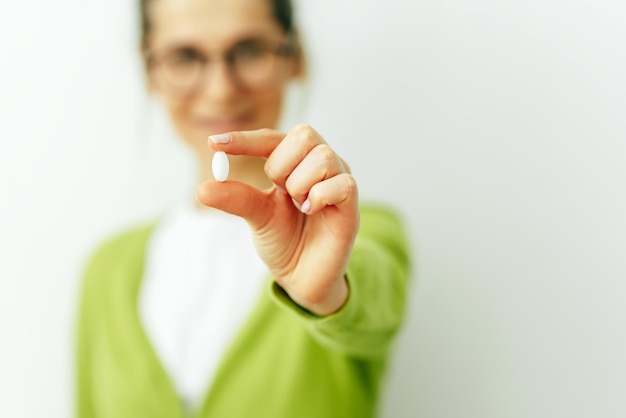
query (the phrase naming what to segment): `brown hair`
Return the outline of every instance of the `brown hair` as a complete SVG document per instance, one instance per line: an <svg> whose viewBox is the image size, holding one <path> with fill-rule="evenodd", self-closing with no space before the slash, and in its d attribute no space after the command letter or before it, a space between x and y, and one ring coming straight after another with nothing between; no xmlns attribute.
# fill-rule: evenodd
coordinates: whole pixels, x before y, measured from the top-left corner
<svg viewBox="0 0 626 418"><path fill-rule="evenodd" d="M272 9L273 16L286 33L289 33L295 36L296 34L294 22L293 9L291 0L270 0ZM140 14L140 47L143 52L147 51L149 34L152 28L149 16L149 4L154 0L139 0ZM295 37L296 43L298 42L297 37Z"/></svg>

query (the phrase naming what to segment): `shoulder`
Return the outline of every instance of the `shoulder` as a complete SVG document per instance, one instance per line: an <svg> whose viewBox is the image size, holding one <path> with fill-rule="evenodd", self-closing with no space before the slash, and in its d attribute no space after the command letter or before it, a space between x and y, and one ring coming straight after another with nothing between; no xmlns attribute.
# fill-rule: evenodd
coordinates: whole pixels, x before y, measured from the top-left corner
<svg viewBox="0 0 626 418"><path fill-rule="evenodd" d="M403 228L404 221L401 215L394 207L380 203L373 203L364 203L359 206L361 219L361 226L367 228L381 226L399 228Z"/></svg>
<svg viewBox="0 0 626 418"><path fill-rule="evenodd" d="M104 240L96 249L91 256L87 265L88 267L95 264L97 266L103 263L108 263L113 259L125 258L145 249L148 239L154 228L154 224L149 224L133 227L117 233Z"/></svg>
<svg viewBox="0 0 626 418"><path fill-rule="evenodd" d="M410 268L411 248L405 220L397 209L381 203L360 204L360 227L354 244L353 259L368 262L376 259L373 254L380 255L384 254L406 268Z"/></svg>
<svg viewBox="0 0 626 418"><path fill-rule="evenodd" d="M92 253L85 265L83 275L83 285L85 292L91 289L98 288L101 283L115 277L126 275L129 271L142 269L144 261L147 244L150 237L155 227L155 222L143 225L132 227L112 235L105 239Z"/></svg>
<svg viewBox="0 0 626 418"><path fill-rule="evenodd" d="M361 220L360 224L359 233L359 237L375 237L378 239L390 240L407 245L406 223L404 219L397 210L388 205L377 203L360 204L360 216Z"/></svg>

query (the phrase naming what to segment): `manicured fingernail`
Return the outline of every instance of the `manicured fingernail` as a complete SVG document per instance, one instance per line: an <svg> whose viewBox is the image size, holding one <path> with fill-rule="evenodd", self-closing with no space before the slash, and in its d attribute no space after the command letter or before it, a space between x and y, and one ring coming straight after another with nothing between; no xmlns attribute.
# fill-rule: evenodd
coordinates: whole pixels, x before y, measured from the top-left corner
<svg viewBox="0 0 626 418"><path fill-rule="evenodd" d="M306 199L303 203L300 209L301 211L302 212L306 214L309 212L311 208L311 204L309 199Z"/></svg>
<svg viewBox="0 0 626 418"><path fill-rule="evenodd" d="M294 205L297 209L301 211L301 206L296 200L292 198L292 201Z"/></svg>
<svg viewBox="0 0 626 418"><path fill-rule="evenodd" d="M216 135L212 135L208 138L214 143L218 144L222 144L230 142L231 138L228 134L220 134Z"/></svg>

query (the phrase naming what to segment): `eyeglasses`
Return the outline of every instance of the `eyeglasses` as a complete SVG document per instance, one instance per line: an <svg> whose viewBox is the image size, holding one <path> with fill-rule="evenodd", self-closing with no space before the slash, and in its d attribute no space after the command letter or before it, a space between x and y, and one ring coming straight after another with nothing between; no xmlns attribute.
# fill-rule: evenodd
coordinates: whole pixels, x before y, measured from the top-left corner
<svg viewBox="0 0 626 418"><path fill-rule="evenodd" d="M239 43L222 55L221 59L226 65L232 81L240 88L246 91L262 91L279 85L287 76L290 68L288 58L295 56L297 49L294 42L274 42L262 40L246 40ZM193 94L201 85L208 68L213 64L212 60L196 48L188 45L174 48L159 55L148 54L147 59L147 64L157 88L162 89L164 93L180 97Z"/></svg>

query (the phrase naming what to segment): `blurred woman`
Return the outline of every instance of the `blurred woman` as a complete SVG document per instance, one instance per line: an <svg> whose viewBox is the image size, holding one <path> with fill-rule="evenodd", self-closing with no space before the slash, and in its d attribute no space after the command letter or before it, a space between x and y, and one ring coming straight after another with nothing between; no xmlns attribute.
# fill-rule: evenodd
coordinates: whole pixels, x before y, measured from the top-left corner
<svg viewBox="0 0 626 418"><path fill-rule="evenodd" d="M141 49L151 92L162 101L179 136L197 155L200 181L195 198L154 222L129 230L109 240L95 253L86 267L79 319L78 350L78 416L83 417L374 417L390 345L403 317L409 263L403 231L399 220L387 209L359 205L357 185L348 165L312 127L300 124L287 133L276 131L286 85L305 74L305 64L289 0L145 0L141 1ZM227 182L211 181L211 159L217 150L229 154L230 172Z"/></svg>

